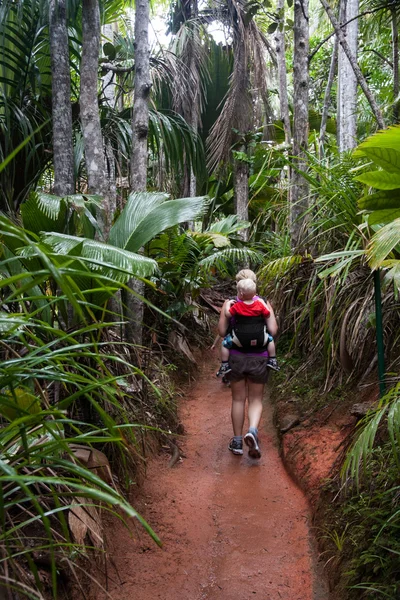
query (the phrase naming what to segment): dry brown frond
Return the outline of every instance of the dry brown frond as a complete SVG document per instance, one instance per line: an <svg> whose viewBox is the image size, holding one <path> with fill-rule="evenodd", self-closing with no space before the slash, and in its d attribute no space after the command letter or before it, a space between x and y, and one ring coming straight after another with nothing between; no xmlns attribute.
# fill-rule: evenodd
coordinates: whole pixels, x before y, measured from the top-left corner
<svg viewBox="0 0 400 600"><path fill-rule="evenodd" d="M249 134L254 128L254 100L261 97L265 112L269 114L269 108L267 88L267 65L265 57L266 40L253 19L247 20L244 5L240 0L230 0L226 14L227 24L232 32L234 65L228 92L225 98L221 113L211 130L207 142L208 155L207 166L210 171L217 167L220 162L228 160L232 145L241 137L235 133L234 129L244 135Z"/></svg>

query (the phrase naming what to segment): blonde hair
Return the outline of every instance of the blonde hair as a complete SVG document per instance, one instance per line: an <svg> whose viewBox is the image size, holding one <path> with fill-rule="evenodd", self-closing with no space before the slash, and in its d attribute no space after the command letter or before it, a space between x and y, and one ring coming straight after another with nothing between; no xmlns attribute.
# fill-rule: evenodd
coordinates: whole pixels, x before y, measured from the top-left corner
<svg viewBox="0 0 400 600"><path fill-rule="evenodd" d="M237 273L235 278L237 283L238 282L245 279L249 279L253 281L255 284L257 281L257 277L255 273L252 270L248 269L243 269Z"/></svg>
<svg viewBox="0 0 400 600"><path fill-rule="evenodd" d="M250 278L246 278L238 281L237 286L238 295L242 297L243 299L247 300L251 300L256 293L256 283Z"/></svg>

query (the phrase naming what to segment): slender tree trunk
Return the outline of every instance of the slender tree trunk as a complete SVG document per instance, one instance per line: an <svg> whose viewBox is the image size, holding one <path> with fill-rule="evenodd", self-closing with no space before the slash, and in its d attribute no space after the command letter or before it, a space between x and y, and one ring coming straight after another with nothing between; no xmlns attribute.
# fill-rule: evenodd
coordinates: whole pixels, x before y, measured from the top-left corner
<svg viewBox="0 0 400 600"><path fill-rule="evenodd" d="M247 155L248 150L246 142L244 140L252 129L253 119L253 105L250 90L250 71L247 39L247 27L243 24L241 28L236 31L234 43L234 59L236 63L235 69L237 85L241 92L241 101L240 110L237 114L237 122L233 126L238 129L240 136L244 139L235 147L235 151ZM248 221L248 211L249 197L248 192L249 164L238 157L233 162L234 210L239 219ZM241 237L247 241L249 236L248 228L240 231Z"/></svg>
<svg viewBox="0 0 400 600"><path fill-rule="evenodd" d="M326 0L319 0L327 13L339 39L340 44L345 52L348 59L357 78L357 80L365 95L370 105L371 109L378 124L381 129L385 128L384 120L381 112L372 93L371 92L354 56L353 56L344 34L339 25L339 24Z"/></svg>
<svg viewBox="0 0 400 600"><path fill-rule="evenodd" d="M393 7L391 10L392 34L392 49L393 71L393 93L394 97L393 118L395 123L397 123L399 119L399 90L400 92L399 83L399 38L397 18L396 10Z"/></svg>
<svg viewBox="0 0 400 600"><path fill-rule="evenodd" d="M291 144L291 131L287 85L287 75L285 53L285 41L284 26L285 22L284 13L284 0L278 0L277 6L278 20L278 26L275 35L278 77L279 89L280 113L280 117L283 123L286 144Z"/></svg>
<svg viewBox="0 0 400 600"><path fill-rule="evenodd" d="M191 106L189 117L189 124L197 134L200 114L200 97L201 93L200 84L200 66L196 57L196 46L200 45L199 39L200 37L198 26L196 20L198 16L198 4L197 0L192 0L191 5L191 18L195 21L192 24L193 48L190 60L189 72L193 74L194 80L194 97ZM197 182L192 165L188 170L189 186L189 197L195 197L197 194ZM186 224L187 229L194 230L194 222L190 221Z"/></svg>
<svg viewBox="0 0 400 600"><path fill-rule="evenodd" d="M71 93L68 36L66 8L66 0L50 0L49 8L50 26L50 37L52 84L52 99L54 174L54 194L64 196L74 193L74 163L72 121Z"/></svg>
<svg viewBox="0 0 400 600"><path fill-rule="evenodd" d="M327 84L325 90L323 108L321 120L320 130L319 137L319 153L321 159L324 151L324 145L326 130L328 115L329 110L331 102L330 98L335 75L337 67L338 55L338 46L339 44L337 36L335 36L334 44L331 61Z"/></svg>
<svg viewBox="0 0 400 600"><path fill-rule="evenodd" d="M135 38L135 68L134 91L134 102L132 118L132 145L131 168L131 188L132 192L146 191L147 182L148 150L147 146L149 122L149 96L151 87L148 32L149 24L149 0L137 0L136 5L134 34ZM143 323L144 309L143 302L132 294L124 294L127 322L125 329L125 333L127 340L141 346L143 338ZM143 296L144 292L144 285L138 280L133 280L130 284L132 290Z"/></svg>
<svg viewBox="0 0 400 600"><path fill-rule="evenodd" d="M357 78L349 61L342 47L340 45L338 59L338 112L339 116L338 131L338 143L339 151L343 152L354 148L357 144ZM358 18L351 21L359 12L359 0L342 0L340 8L340 17L341 25L348 24L340 30L343 32L352 56L357 60L358 44Z"/></svg>
<svg viewBox="0 0 400 600"><path fill-rule="evenodd" d="M247 162L236 159L234 161L234 207L235 213L240 220L248 221L248 210L249 196L248 189L249 169L249 165ZM247 241L249 236L248 228L241 231L241 237ZM244 145L239 148L239 152L247 153L247 147Z"/></svg>
<svg viewBox="0 0 400 600"><path fill-rule="evenodd" d="M102 89L103 93L108 105L112 108L114 108L116 103L116 85L115 81L117 74L111 70L109 70L104 74L102 76ZM114 24L109 24L109 23L102 26L101 30L102 35L101 46L103 46L105 42L114 44Z"/></svg>
<svg viewBox="0 0 400 600"><path fill-rule="evenodd" d="M149 24L149 0L137 0L136 4L135 23L134 36L135 34L135 68L134 91L134 103L132 119L132 139L133 145L131 161L131 187L132 191L145 191L147 182L148 151L147 146L149 122L149 96L151 87L148 32Z"/></svg>
<svg viewBox="0 0 400 600"><path fill-rule="evenodd" d="M114 150L109 139L105 146L105 164L108 187L109 209L110 221L111 223L116 212L117 206L116 174ZM102 90L107 103L111 109L115 109L116 103L116 84L114 80L116 74L109 70L105 75L102 76ZM112 43L114 40L114 24L107 24L102 27L102 36Z"/></svg>
<svg viewBox="0 0 400 600"><path fill-rule="evenodd" d="M308 61L309 45L309 33L308 0L295 0L294 9L294 115L293 154L295 167L292 171L290 202L290 223L292 248L300 251L304 251L304 235L307 224L307 216L309 188L307 180L296 170L307 171L307 161L306 154L308 146L309 122L309 65Z"/></svg>
<svg viewBox="0 0 400 600"><path fill-rule="evenodd" d="M82 9L82 46L80 96L80 111L84 143L86 167L90 192L100 194L103 198L103 209L99 219L104 238L108 238L110 226L110 212L104 153L104 148L100 122L98 99L98 72L100 45L100 16L98 0L83 0Z"/></svg>

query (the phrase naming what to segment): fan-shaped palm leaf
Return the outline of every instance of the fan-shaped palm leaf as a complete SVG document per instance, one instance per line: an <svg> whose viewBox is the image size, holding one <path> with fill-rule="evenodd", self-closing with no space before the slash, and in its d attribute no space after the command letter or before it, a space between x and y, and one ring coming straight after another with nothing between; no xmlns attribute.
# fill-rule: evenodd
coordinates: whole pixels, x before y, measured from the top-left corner
<svg viewBox="0 0 400 600"><path fill-rule="evenodd" d="M203 197L168 200L168 195L161 193L149 193L142 192L131 194L121 214L110 230L109 243L117 247L126 249L132 252L136 252L143 246L162 231L183 222L194 220L204 212L207 204L207 199Z"/></svg>
<svg viewBox="0 0 400 600"><path fill-rule="evenodd" d="M237 215L229 215L222 219L216 221L210 225L207 229L208 232L219 233L227 235L230 235L244 229L248 228L251 224L247 221L240 220Z"/></svg>
<svg viewBox="0 0 400 600"><path fill-rule="evenodd" d="M76 258L90 266L90 269L98 274L116 281L126 281L132 276L147 277L154 273L157 267L157 263L153 260L142 255L108 244L103 243L99 241L58 233L44 233L40 236L43 242L50 246L58 256L71 257Z"/></svg>

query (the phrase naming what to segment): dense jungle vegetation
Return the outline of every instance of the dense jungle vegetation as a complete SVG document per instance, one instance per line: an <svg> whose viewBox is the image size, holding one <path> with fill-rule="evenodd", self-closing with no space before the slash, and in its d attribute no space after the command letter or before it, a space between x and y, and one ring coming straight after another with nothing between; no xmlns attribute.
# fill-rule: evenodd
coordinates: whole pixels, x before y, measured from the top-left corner
<svg viewBox="0 0 400 600"><path fill-rule="evenodd" d="M282 346L298 357L299 369L319 369L325 390L377 380L380 365L381 399L361 422L333 494L337 505L330 534L336 548L335 564L345 564L348 598L399 598L399 498L400 386L399 382L400 170L398 0L278 0L188 0L150 5L144 0L43 0L0 0L0 224L1 228L0 393L0 582L11 598L56 598L67 579L79 581L85 560L103 544L99 507L142 520L126 497L130 482L142 473L149 440L168 441L177 428L174 369L186 364L189 348L211 334L207 310L201 299L201 291L231 279L244 264L256 270L262 290L270 297L280 318ZM383 355L378 360L376 334L380 329L379 310L374 309L377 287L381 288ZM154 36L152 26L162 15L165 32L162 43ZM157 543L150 525L142 522Z"/></svg>

